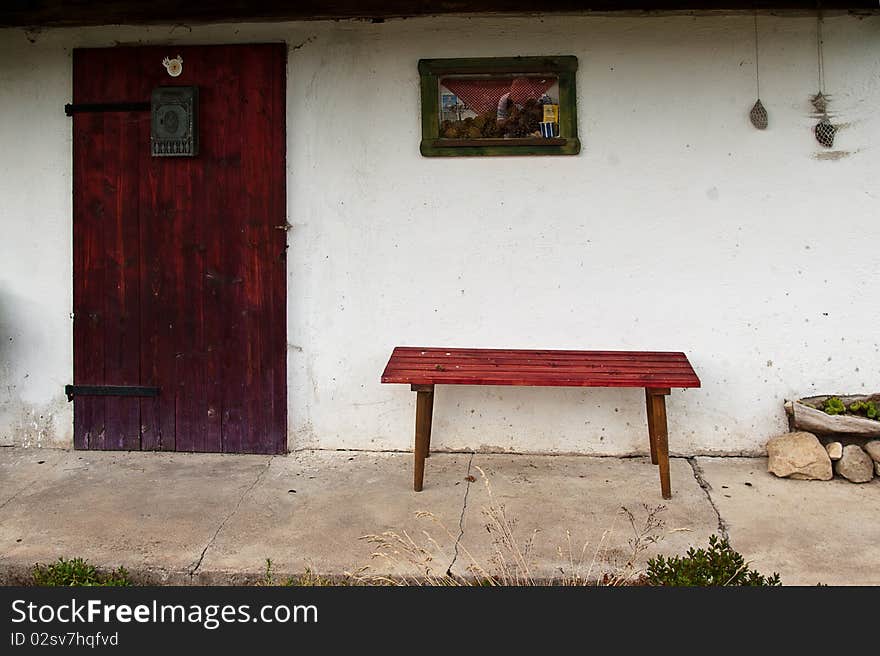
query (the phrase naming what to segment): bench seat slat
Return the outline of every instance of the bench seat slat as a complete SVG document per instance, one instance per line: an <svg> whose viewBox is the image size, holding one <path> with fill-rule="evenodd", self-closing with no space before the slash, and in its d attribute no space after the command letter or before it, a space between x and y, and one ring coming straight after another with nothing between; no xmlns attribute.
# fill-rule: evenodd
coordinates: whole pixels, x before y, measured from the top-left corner
<svg viewBox="0 0 880 656"><path fill-rule="evenodd" d="M472 356L483 357L495 355L526 358L547 356L552 357L560 357L571 356L577 358L588 356L592 358L619 357L637 360L652 356L662 360L678 360L687 357L681 352L659 351L632 351L624 350L602 351L588 351L545 349L483 349L461 348L421 347L396 347L393 352L399 356L430 354L434 355L441 354L456 356Z"/></svg>
<svg viewBox="0 0 880 656"><path fill-rule="evenodd" d="M382 383L492 385L605 387L700 387L700 382L684 352L657 352L479 349L396 347L382 376Z"/></svg>
<svg viewBox="0 0 880 656"><path fill-rule="evenodd" d="M578 365L589 364L595 366L618 365L673 367L688 366L688 362L684 359L666 360L651 358L638 359L616 358L599 358L587 360L583 358L542 356L525 358L498 356L479 356L459 357L427 354L422 356L412 355L405 355L395 358L395 363L406 364L415 364L431 362L440 363L480 364L493 363L519 365L538 364L557 365Z"/></svg>
<svg viewBox="0 0 880 656"><path fill-rule="evenodd" d="M445 375L427 375L423 372L410 372L399 376L391 375L384 378L384 383L403 383L417 385L451 384L462 385L501 385L524 386L560 386L583 387L652 387L683 388L698 387L691 378L674 378L657 375L625 378L617 377L585 377L563 376L554 377L546 376L540 377L511 374L492 376L468 376L459 374Z"/></svg>
<svg viewBox="0 0 880 656"><path fill-rule="evenodd" d="M590 380L570 378L566 379L530 379L511 377L469 379L458 377L451 377L444 379L439 379L435 377L422 377L412 376L405 379L390 378L383 382L390 383L404 383L414 385L464 385L554 387L596 387L619 388L642 388L646 387L655 388L684 388L695 387L692 381L663 379L659 378L634 380Z"/></svg>
<svg viewBox="0 0 880 656"><path fill-rule="evenodd" d="M395 369L432 369L438 367L443 367L447 369L483 369L488 370L514 366L523 369L606 369L644 371L650 370L663 371L682 371L689 372L692 368L685 362L671 362L667 364L660 362L625 362L618 360L609 360L598 362L587 362L572 360L505 360L493 358L489 360L452 360L441 358L403 358L395 361Z"/></svg>
<svg viewBox="0 0 880 656"><path fill-rule="evenodd" d="M671 377L693 378L692 372L684 368L672 369L621 367L557 366L553 367L545 366L491 366L483 367L475 365L471 366L437 364L426 366L407 366L388 368L382 376L397 375L407 373L438 374L449 374L460 373L466 375L491 375L515 373L526 375L553 375L584 376L592 374L613 374L623 377L649 375L667 375Z"/></svg>

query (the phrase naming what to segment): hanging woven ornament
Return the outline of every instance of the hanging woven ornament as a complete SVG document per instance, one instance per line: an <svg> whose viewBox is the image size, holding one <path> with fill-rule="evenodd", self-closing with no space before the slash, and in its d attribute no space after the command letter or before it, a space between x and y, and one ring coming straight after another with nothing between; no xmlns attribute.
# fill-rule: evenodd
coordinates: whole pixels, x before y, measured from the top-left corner
<svg viewBox="0 0 880 656"><path fill-rule="evenodd" d="M828 148L833 147L834 139L837 129L827 118L823 118L814 128L815 136L818 142L822 145Z"/></svg>
<svg viewBox="0 0 880 656"><path fill-rule="evenodd" d="M760 99L758 99L753 106L749 114L750 120L754 127L760 130L766 129L768 125L768 114Z"/></svg>
<svg viewBox="0 0 880 656"><path fill-rule="evenodd" d="M754 127L760 130L766 129L768 125L768 114L760 99L759 61L758 58L758 36L757 13L756 11L754 17L755 39L755 65L756 95L757 99L749 113L750 120Z"/></svg>
<svg viewBox="0 0 880 656"><path fill-rule="evenodd" d="M816 140L823 146L827 148L833 147L837 127L832 124L828 112L828 108L830 101L830 96L825 93L824 60L822 30L822 17L821 12L817 16L817 62L819 91L809 99L816 111L815 115L820 119L813 129Z"/></svg>

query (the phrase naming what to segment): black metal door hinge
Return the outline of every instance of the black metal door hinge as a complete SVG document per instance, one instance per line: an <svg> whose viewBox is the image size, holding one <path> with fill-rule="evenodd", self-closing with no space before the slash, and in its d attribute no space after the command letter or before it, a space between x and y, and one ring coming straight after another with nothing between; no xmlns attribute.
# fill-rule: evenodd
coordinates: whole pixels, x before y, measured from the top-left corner
<svg viewBox="0 0 880 656"><path fill-rule="evenodd" d="M151 107L150 102L112 102L108 103L91 103L65 104L64 109L66 115L71 116L75 113L124 112L129 111L149 111Z"/></svg>
<svg viewBox="0 0 880 656"><path fill-rule="evenodd" d="M69 401L73 400L74 396L112 396L135 397L155 397L159 395L160 387L138 386L119 386L97 385L65 385L65 393Z"/></svg>

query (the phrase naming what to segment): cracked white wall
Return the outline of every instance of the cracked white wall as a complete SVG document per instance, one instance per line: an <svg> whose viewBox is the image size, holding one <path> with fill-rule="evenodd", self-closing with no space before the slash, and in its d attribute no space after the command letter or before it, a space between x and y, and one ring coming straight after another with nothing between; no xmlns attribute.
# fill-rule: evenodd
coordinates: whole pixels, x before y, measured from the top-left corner
<svg viewBox="0 0 880 656"><path fill-rule="evenodd" d="M705 385L700 390L674 391L668 405L672 453L757 453L769 436L785 428L782 399L811 393L880 390L877 331L880 309L874 298L880 267L876 195L880 138L880 17L829 16L824 26L826 81L839 131L832 160L812 138L809 96L817 90L815 20L810 17L760 17L762 99L771 116L767 132L752 129L746 114L755 100L752 16L694 16L416 19L373 25L359 22L76 29L0 32L0 280L0 443L71 444L71 414L61 391L71 374L71 194L70 125L60 108L70 100L71 48L126 43L210 43L285 40L291 48L288 72L289 363L290 447L411 449L414 395L404 386L382 386L377 381L394 344L569 348L680 349L688 352ZM425 159L419 156L418 58L503 55L577 54L581 156L564 158ZM449 387L437 391L434 443L437 448L624 454L647 450L641 391Z"/></svg>

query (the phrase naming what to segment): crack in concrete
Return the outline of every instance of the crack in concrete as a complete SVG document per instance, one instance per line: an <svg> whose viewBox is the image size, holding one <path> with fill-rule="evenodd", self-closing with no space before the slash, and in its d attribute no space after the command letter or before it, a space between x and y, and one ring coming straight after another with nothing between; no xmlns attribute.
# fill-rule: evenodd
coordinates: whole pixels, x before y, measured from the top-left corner
<svg viewBox="0 0 880 656"><path fill-rule="evenodd" d="M712 488L708 481L704 478L703 471L695 457L688 457L686 459L692 468L695 479L704 492L718 520L718 529L721 537L726 540L729 540L728 526L724 520L710 493Z"/></svg>
<svg viewBox="0 0 880 656"><path fill-rule="evenodd" d="M36 483L36 479L30 481L25 485L18 490L10 497L0 504L0 511L4 508L14 500L21 494L31 487Z"/></svg>
<svg viewBox="0 0 880 656"><path fill-rule="evenodd" d="M454 552L452 561L446 571L447 576L452 576L452 568L456 563L459 553L459 547L464 534L464 520L467 508L469 492L472 481L471 472L471 466L476 452L471 452L467 468L466 479L466 486L463 500L463 504L459 520L459 534L454 545Z"/></svg>
<svg viewBox="0 0 880 656"><path fill-rule="evenodd" d="M264 476L275 456L271 456L267 461L265 465L251 484L242 494L238 501L231 511L222 521L203 549L197 561L192 564L188 572L190 579L192 579L199 568L208 550L215 541L221 531L228 522L236 513L249 493L254 489Z"/></svg>
<svg viewBox="0 0 880 656"><path fill-rule="evenodd" d="M4 501L0 505L0 511L7 506L24 492L34 486L40 479L39 476L31 479ZM54 462L50 463L48 469L54 469L58 464L61 458L57 458Z"/></svg>

